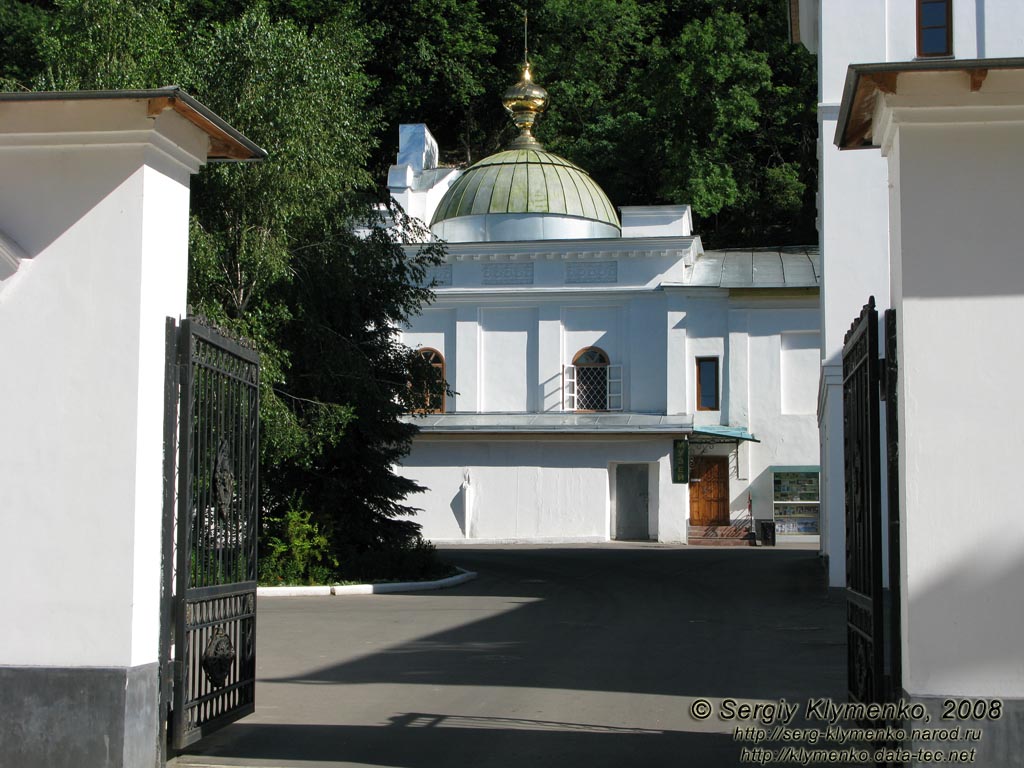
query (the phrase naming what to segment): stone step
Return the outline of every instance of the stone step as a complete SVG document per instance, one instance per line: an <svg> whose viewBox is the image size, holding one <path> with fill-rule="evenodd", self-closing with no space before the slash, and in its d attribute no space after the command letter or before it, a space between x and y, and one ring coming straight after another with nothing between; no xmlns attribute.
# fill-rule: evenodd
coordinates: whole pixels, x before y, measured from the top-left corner
<svg viewBox="0 0 1024 768"><path fill-rule="evenodd" d="M689 537L687 544L691 546L741 547L745 547L754 546L754 541L746 537L715 538Z"/></svg>
<svg viewBox="0 0 1024 768"><path fill-rule="evenodd" d="M695 545L728 546L753 546L753 537L747 524L728 525L688 526L688 543Z"/></svg>
<svg viewBox="0 0 1024 768"><path fill-rule="evenodd" d="M727 537L746 536L750 531L749 525L744 524L736 525L719 525L699 526L689 525L688 530L689 534L693 536L727 538Z"/></svg>

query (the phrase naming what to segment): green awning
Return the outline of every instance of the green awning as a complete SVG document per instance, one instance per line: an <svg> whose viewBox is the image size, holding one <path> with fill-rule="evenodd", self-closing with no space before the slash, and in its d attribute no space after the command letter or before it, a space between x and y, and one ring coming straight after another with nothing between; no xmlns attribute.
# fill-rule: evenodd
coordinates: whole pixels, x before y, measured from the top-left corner
<svg viewBox="0 0 1024 768"><path fill-rule="evenodd" d="M693 426L693 434L696 436L707 436L722 441L743 441L760 442L744 427L738 427L715 425L705 425L703 426Z"/></svg>

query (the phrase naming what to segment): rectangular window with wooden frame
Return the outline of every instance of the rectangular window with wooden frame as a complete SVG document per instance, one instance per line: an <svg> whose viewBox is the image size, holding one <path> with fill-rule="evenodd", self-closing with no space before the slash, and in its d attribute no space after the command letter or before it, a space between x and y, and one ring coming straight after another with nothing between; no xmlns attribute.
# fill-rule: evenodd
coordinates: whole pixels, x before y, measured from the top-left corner
<svg viewBox="0 0 1024 768"><path fill-rule="evenodd" d="M697 357L696 362L696 404L697 410L706 410L715 411L720 410L719 393L719 357Z"/></svg>
<svg viewBox="0 0 1024 768"><path fill-rule="evenodd" d="M917 0L917 57L940 57L952 55L952 0Z"/></svg>

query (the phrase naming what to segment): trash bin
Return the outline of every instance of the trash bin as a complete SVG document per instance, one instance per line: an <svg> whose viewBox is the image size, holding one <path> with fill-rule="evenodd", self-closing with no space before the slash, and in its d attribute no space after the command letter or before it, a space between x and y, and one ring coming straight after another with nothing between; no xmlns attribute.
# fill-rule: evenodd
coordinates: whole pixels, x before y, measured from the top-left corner
<svg viewBox="0 0 1024 768"><path fill-rule="evenodd" d="M770 546L774 547L776 544L776 525L774 520L759 520L760 532L760 537L762 546Z"/></svg>

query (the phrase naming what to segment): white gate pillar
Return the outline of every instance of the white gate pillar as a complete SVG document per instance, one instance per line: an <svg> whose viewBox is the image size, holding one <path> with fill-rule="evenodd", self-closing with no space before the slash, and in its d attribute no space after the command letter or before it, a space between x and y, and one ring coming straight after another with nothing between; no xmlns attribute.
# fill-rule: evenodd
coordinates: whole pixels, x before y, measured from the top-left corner
<svg viewBox="0 0 1024 768"><path fill-rule="evenodd" d="M265 153L179 89L144 91L0 94L0 424L0 609L9 620L0 636L0 737L5 763L22 766L149 766L158 763L158 669L163 443L165 317L186 314L189 178L208 160L261 160Z"/></svg>
<svg viewBox="0 0 1024 768"><path fill-rule="evenodd" d="M1024 174L1024 58L940 60L851 65L835 140L843 148L879 147L889 169L891 302L897 316L900 555L901 656L903 697L929 706L933 723L955 716L954 725L978 730L979 738L943 744L942 750L964 749L978 765L1011 765L1024 749L1024 668L1019 661L1024 615L1020 608L1024 581L1024 544L1018 500L1024 409L1018 386L1024 374L1018 332L1024 309L1024 261L1021 257L1020 180ZM931 748L924 740L911 739L910 750Z"/></svg>

